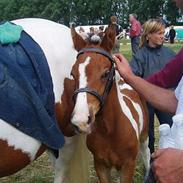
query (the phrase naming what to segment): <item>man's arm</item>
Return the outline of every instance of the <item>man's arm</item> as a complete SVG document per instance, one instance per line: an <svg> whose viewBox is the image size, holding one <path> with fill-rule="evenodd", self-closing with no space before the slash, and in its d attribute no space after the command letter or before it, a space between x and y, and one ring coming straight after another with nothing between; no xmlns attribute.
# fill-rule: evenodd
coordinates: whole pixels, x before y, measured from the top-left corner
<svg viewBox="0 0 183 183"><path fill-rule="evenodd" d="M137 31L137 27L136 23L132 23L130 31L130 37L132 38L136 36Z"/></svg>
<svg viewBox="0 0 183 183"><path fill-rule="evenodd" d="M127 60L121 55L115 55L115 59L116 65L120 75L124 78L125 81L129 84L139 93L150 103L156 108L160 110L166 111L171 113L175 113L177 105L177 100L173 91L161 88L150 83L139 77L134 75L129 65Z"/></svg>
<svg viewBox="0 0 183 183"><path fill-rule="evenodd" d="M156 108L160 110L172 113L175 113L177 106L177 100L173 91L171 90L161 88L152 84L137 76L132 76L127 79L124 80L127 82L139 93L150 103Z"/></svg>

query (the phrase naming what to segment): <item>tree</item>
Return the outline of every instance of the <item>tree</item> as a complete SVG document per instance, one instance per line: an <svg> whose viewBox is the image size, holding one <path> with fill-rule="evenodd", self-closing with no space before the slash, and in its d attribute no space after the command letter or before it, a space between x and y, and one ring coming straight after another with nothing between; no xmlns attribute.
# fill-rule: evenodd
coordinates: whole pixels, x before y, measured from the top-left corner
<svg viewBox="0 0 183 183"><path fill-rule="evenodd" d="M177 23L178 18L182 17L181 16L180 10L177 8L175 2L170 1L166 1L165 3L164 12L166 14L167 20L171 23L169 24L173 24L173 25Z"/></svg>
<svg viewBox="0 0 183 183"><path fill-rule="evenodd" d="M128 8L128 13L133 13L137 14L138 18L142 23L151 18L156 18L162 16L163 12L163 8L164 2L166 0L138 0L134 1L132 0L128 0L128 4L129 10Z"/></svg>
<svg viewBox="0 0 183 183"><path fill-rule="evenodd" d="M127 27L129 23L128 22L128 17L130 13L136 13L139 19L142 23L150 18L155 18L164 15L170 21L175 24L177 20L180 16L180 13L176 7L169 0L102 0L98 1L84 0L8 0L0 0L0 16L1 20L11 20L19 18L32 17L36 17L49 19L58 22L58 21L66 25L69 25L69 22L74 22L78 25L97 24L107 24L111 15L116 15L122 27Z"/></svg>

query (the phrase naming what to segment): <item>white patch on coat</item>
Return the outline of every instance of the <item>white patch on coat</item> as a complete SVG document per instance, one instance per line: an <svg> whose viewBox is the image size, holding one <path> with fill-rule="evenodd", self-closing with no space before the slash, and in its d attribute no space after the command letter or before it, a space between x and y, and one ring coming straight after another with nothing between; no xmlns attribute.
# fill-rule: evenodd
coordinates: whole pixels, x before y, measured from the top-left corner
<svg viewBox="0 0 183 183"><path fill-rule="evenodd" d="M131 101L138 114L139 116L139 129L141 134L143 127L143 113L141 107L138 103L136 103L132 100L130 100L132 99L127 96L127 95L123 95L126 97Z"/></svg>
<svg viewBox="0 0 183 183"><path fill-rule="evenodd" d="M117 93L120 105L122 110L125 115L129 120L136 133L137 139L139 139L139 133L141 133L143 126L143 113L141 108L139 104L134 102L133 100L126 95L121 92L122 89L125 89L132 90L132 87L127 84L126 83L122 84L119 85L119 80L116 80ZM128 106L127 107L125 100L124 102L124 97L128 98L129 99L136 110L139 116L139 128L138 126L138 122L136 122Z"/></svg>
<svg viewBox="0 0 183 183"><path fill-rule="evenodd" d="M64 88L64 79L66 78L70 78L70 74L72 66L75 63L77 54L76 50L74 48L70 30L69 28L63 25L56 23L52 21L38 18L27 18L25 19L20 19L13 21L15 23L22 26L25 31L32 37L34 41L38 43L41 47L47 59L51 74L53 82L53 86L55 97L55 102L61 102L61 96L63 92Z"/></svg>
<svg viewBox="0 0 183 183"><path fill-rule="evenodd" d="M87 100L87 94L86 92L82 92L77 94L76 103L74 108L73 113L72 123L76 125L77 126L81 124L82 123L86 127L84 123L86 123L88 122L89 110ZM79 88L83 88L87 87L87 83L86 68L89 63L91 58L89 57L87 57L85 61L79 65Z"/></svg>
<svg viewBox="0 0 183 183"><path fill-rule="evenodd" d="M1 119L0 120L0 139L6 141L7 141L8 145L13 147L16 150L21 150L21 151L29 156L31 161L33 161L35 158L36 154L38 151L41 145L41 143L37 140L23 133L7 123Z"/></svg>
<svg viewBox="0 0 183 183"><path fill-rule="evenodd" d="M131 90L133 90L133 88L129 85L125 83L121 85L119 85L120 90L126 89Z"/></svg>

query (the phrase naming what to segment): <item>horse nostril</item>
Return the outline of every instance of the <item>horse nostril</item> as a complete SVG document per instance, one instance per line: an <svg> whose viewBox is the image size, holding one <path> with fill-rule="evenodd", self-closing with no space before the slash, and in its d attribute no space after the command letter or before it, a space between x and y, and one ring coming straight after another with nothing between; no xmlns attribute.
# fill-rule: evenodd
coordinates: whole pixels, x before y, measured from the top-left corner
<svg viewBox="0 0 183 183"><path fill-rule="evenodd" d="M92 121L92 117L90 116L88 116L88 120L87 124L90 124Z"/></svg>
<svg viewBox="0 0 183 183"><path fill-rule="evenodd" d="M78 126L73 124L74 130L77 134L80 133Z"/></svg>

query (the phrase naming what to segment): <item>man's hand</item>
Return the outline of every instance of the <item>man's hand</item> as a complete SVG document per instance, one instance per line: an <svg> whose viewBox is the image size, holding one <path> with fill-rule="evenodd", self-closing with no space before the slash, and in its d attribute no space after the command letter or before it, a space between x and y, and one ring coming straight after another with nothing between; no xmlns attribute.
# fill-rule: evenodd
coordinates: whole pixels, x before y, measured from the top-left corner
<svg viewBox="0 0 183 183"><path fill-rule="evenodd" d="M125 57L121 54L115 54L113 57L115 61L116 66L119 72L119 73L123 78L125 81L126 79L127 83L129 78L134 76L134 75L128 62Z"/></svg>
<svg viewBox="0 0 183 183"><path fill-rule="evenodd" d="M183 183L183 150L176 149L170 148L166 148L168 149L161 149L152 154L152 158L154 159L153 166L153 170L155 174L157 181L157 183Z"/></svg>

